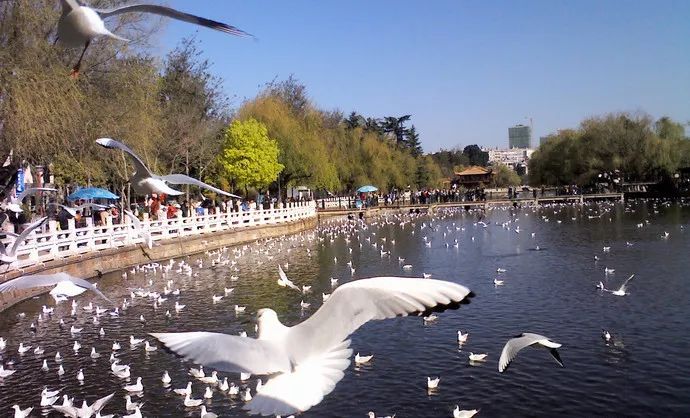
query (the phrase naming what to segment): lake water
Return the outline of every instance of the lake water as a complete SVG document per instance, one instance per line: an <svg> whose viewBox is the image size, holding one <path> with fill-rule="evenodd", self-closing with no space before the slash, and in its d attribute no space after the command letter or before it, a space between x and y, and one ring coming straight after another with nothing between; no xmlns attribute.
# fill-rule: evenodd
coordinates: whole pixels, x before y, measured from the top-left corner
<svg viewBox="0 0 690 418"><path fill-rule="evenodd" d="M194 398L201 398L206 386L186 374L192 365L161 349L147 355L141 346L130 350L128 336L145 337L147 332L204 330L236 334L243 330L253 336L252 314L262 307L272 307L289 326L312 314L322 303L322 293L331 293L330 276L343 282L373 276L417 276L430 272L433 278L459 282L477 293L471 304L440 314L437 322L426 325L417 316L367 323L352 336L353 351L375 356L370 365L349 367L344 378L324 401L301 416L308 417L365 417L368 411L400 417L450 417L456 403L464 409L480 409L479 416L690 416L690 277L686 269L690 251L689 208L681 204L644 201L627 203L531 208L495 208L482 215L478 212L448 211L434 215L378 217L346 228L340 220L322 224L318 230L224 251L223 259L237 260L237 264L211 267L211 256L202 254L184 258L193 267L194 275L139 271L123 279L118 271L99 280L99 289L120 302L133 288L148 287L160 292L169 278L182 293L155 310L150 302L139 297L121 318L101 317L99 325L92 325L92 316L80 309L89 302L104 304L88 292L76 298L80 305L77 319L69 317L70 303L60 303L54 316L39 323L36 333L28 331L44 304L54 304L48 296L26 301L1 314L0 335L9 341L1 362L18 372L0 381L0 416L11 416L10 405L35 406L34 416L59 416L38 406L42 387L60 388L81 404L115 392L116 397L103 412L125 414L124 385L143 377L145 405L142 412L149 417L198 417L199 408L185 408L180 397L170 391L192 381ZM503 375L496 370L503 343L522 332L536 332L564 345L559 351L566 368L560 368L544 350L524 349ZM242 401L216 391L207 408L222 417L243 417ZM132 368L131 382L122 381L110 373L108 358L114 339L123 345L117 356ZM290 263L286 274L298 285L312 285L312 292L304 296L276 285L278 264ZM633 273L628 296L618 297L594 288L601 279L608 288L616 288ZM19 342L45 347L45 355L17 354ZM426 391L426 376L441 376L440 388L432 394ZM489 353L486 363L470 365L468 352ZM233 294L215 305L210 296L223 294L224 287L235 287ZM59 379L54 354L60 350L66 374ZM469 331L469 341L461 348L456 341L456 330ZM166 389L160 380L163 370L168 370L174 382ZM606 345L600 334L603 327L611 332L615 341ZM69 334L71 324L85 328L77 338ZM89 356L92 345L104 356L93 361ZM181 313L174 313L175 299L187 306ZM247 314L235 314L234 304L247 306ZM77 356L71 349L75 338L83 345ZM84 385L75 379L79 367L85 371ZM414 267L403 272L398 256ZM50 371L41 371L42 359L48 359ZM239 375L219 373L239 384ZM380 257L381 243L392 255ZM301 299L313 305L301 312ZM59 317L65 317L66 330L59 328ZM503 286L493 286L495 277L505 281ZM356 270L351 276L347 261L351 260ZM616 269L614 274L605 275L606 268ZM487 228L475 223L482 218ZM253 389L256 377L247 382ZM99 338L100 326L107 332ZM165 319L167 308L173 317Z"/></svg>

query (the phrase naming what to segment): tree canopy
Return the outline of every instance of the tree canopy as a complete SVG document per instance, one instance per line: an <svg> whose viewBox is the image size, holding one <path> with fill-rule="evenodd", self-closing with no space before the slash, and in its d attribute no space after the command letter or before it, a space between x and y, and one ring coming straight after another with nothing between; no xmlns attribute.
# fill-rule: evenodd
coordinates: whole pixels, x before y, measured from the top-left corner
<svg viewBox="0 0 690 418"><path fill-rule="evenodd" d="M532 156L529 162L529 182L534 185L559 185L572 184L587 185L591 183L602 173L618 170L629 181L658 181L673 174L680 167L687 167L690 160L690 142L685 137L683 127L667 118L663 118L655 122L647 115L634 116L626 113L620 113L585 119L577 130L563 130L550 136Z"/></svg>
<svg viewBox="0 0 690 418"><path fill-rule="evenodd" d="M234 185L244 188L253 187L259 189L265 188L275 180L284 166L278 162L279 149L277 142L269 137L267 128L261 123L254 119L249 119L244 121L234 120L225 131L223 147L218 159L224 174L229 177Z"/></svg>

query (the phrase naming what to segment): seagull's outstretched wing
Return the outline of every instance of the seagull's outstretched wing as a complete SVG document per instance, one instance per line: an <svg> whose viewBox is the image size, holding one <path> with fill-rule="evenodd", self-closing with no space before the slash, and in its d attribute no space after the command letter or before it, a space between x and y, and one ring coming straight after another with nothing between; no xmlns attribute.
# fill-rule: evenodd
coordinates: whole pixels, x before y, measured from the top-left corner
<svg viewBox="0 0 690 418"><path fill-rule="evenodd" d="M58 190L54 188L44 187L39 187L35 188L28 188L21 193L17 198L17 202L20 204L27 197L42 191L56 191Z"/></svg>
<svg viewBox="0 0 690 418"><path fill-rule="evenodd" d="M149 13L160 15L171 18L206 27L233 35L238 36L254 37L252 35L231 25L197 16L183 12L164 6L148 4L133 4L105 10L101 9L94 9L103 19L115 15L132 12Z"/></svg>
<svg viewBox="0 0 690 418"><path fill-rule="evenodd" d="M311 356L326 352L340 345L353 332L370 320L378 320L417 313L425 313L457 307L462 303L469 303L469 298L475 295L468 289L456 283L432 279L422 279L399 277L378 277L350 282L337 288L323 305L310 318L291 328L289 338L290 355L297 364Z"/></svg>
<svg viewBox="0 0 690 418"><path fill-rule="evenodd" d="M561 345L550 341L547 337L538 334L530 333L524 333L520 336L509 340L503 348L498 364L498 369L501 373L505 371L516 356L518 352L524 348L538 343L550 349L551 354L558 363L563 367L563 364L556 350Z"/></svg>
<svg viewBox="0 0 690 418"><path fill-rule="evenodd" d="M226 372L241 372L255 374L268 374L292 371L292 364L283 346L279 347L274 343L270 341L211 332L184 332L180 333L151 333L151 335L161 341L168 349L185 358L213 369Z"/></svg>
<svg viewBox="0 0 690 418"><path fill-rule="evenodd" d="M241 197L224 191L209 185L198 180L183 174L169 174L171 175L160 176L156 176L167 183L176 184L188 184L193 185L210 190L218 194L234 198L241 198Z"/></svg>
<svg viewBox="0 0 690 418"><path fill-rule="evenodd" d="M107 301L113 303L106 296L91 283L89 281L69 275L68 273L60 272L60 273L41 275L42 274L23 276L19 277L0 284L0 293L23 289L52 286L64 281L69 281L82 288L92 291Z"/></svg>
<svg viewBox="0 0 690 418"><path fill-rule="evenodd" d="M100 138L96 140L96 143L106 148L115 149L119 149L125 152L131 156L134 162L135 170L135 175L145 176L152 177L153 175L145 164L129 147L122 143L113 139L109 138Z"/></svg>
<svg viewBox="0 0 690 418"><path fill-rule="evenodd" d="M64 205L52 202L47 205L52 206L58 207L64 210L68 213L71 215L69 216L75 217L76 215L77 208L74 208L68 207Z"/></svg>
<svg viewBox="0 0 690 418"><path fill-rule="evenodd" d="M18 248L34 230L40 227L47 219L47 217L42 217L37 221L31 224L23 231L19 235L14 241L13 243L6 252L7 256L14 257Z"/></svg>
<svg viewBox="0 0 690 418"><path fill-rule="evenodd" d="M114 394L115 393L113 393L109 395L99 399L94 402L91 406L93 413L96 413L103 409L108 402L113 398Z"/></svg>
<svg viewBox="0 0 690 418"><path fill-rule="evenodd" d="M626 290L627 284L633 279L635 275L633 273L620 287L618 291L621 292L625 292Z"/></svg>
<svg viewBox="0 0 690 418"><path fill-rule="evenodd" d="M124 210L125 215L130 219L135 229L135 230L144 241L144 242L150 250L154 245L159 245L154 242L149 232L144 230L139 220L132 212L128 210Z"/></svg>
<svg viewBox="0 0 690 418"><path fill-rule="evenodd" d="M77 417L78 411L78 409L72 406L52 405L53 410L57 411L57 412L62 414L67 417Z"/></svg>
<svg viewBox="0 0 690 418"><path fill-rule="evenodd" d="M280 265L278 265L279 269L279 275L281 279L281 281L291 288L297 290L297 291L301 291L299 287L294 284L291 280L289 280L286 274Z"/></svg>

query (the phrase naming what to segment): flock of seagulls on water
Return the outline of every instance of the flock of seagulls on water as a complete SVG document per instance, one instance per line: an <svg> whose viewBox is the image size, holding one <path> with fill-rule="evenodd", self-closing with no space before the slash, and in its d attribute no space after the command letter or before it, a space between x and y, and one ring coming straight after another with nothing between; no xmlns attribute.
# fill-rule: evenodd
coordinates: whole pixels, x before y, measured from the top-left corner
<svg viewBox="0 0 690 418"><path fill-rule="evenodd" d="M376 237L377 224L394 224L413 235L421 235L425 249L440 245L424 234L442 232L443 238L466 228L449 221L457 212L449 211L438 217L419 215L382 216L366 222L339 221L323 224L315 231L289 237L261 240L253 245L209 250L193 264L182 259L136 266L121 275L122 283L144 277L148 285L128 289L128 295L106 296L92 282L63 273L23 276L0 284L0 293L35 287L49 288L56 307L43 306L35 318L19 313L19 322L30 321L26 341L8 340L0 336L0 385L14 385L22 379L17 367L40 362L40 373L57 375L60 388L43 387L30 406L12 405L14 418L28 418L36 408L70 418L114 417L102 411L115 408L122 418L141 418L147 403L145 397L153 382L143 380L140 364L122 364L132 354L173 356L160 350L161 345L183 359L199 365L189 369L187 383L176 380L165 369L156 382L173 403L175 398L202 418L214 418L221 411L211 412L213 400L224 395L251 414L285 416L310 410L334 390L352 361L351 334L369 321L412 315L421 316L423 325L439 321L438 313L468 303L474 295L466 286L432 278L432 273L422 272L420 278L400 277L399 272L410 274L415 267L398 254L399 271L389 277L355 278L357 269L351 256L346 261L350 277L330 278L331 292L312 298L312 284L297 284L288 277L289 263L278 264L276 293L282 286L301 300L295 306L304 320L289 327L281 322L277 311L266 307L256 310L255 336L242 331L237 335L202 331L182 332L163 332L192 313L182 302L191 283L206 269L224 272L221 281L227 286L240 280L239 260L253 257L257 265L275 266L278 255L287 256L291 251L312 253L305 241L332 242L337 238L345 239L350 256L356 247L371 246L382 259L394 256L396 240ZM128 41L106 29L104 19L131 12L155 14L195 24L237 36L252 36L233 26L154 4L129 4L106 10L92 8L77 0L61 0L62 14L58 22L58 39L69 47L84 47L72 74L76 76L87 48L99 36ZM168 185L191 184L225 196L237 197L183 174L155 175L131 149L116 140L101 137L96 144L127 153L136 168L130 180L136 193L182 194ZM498 361L498 373L504 373L523 349L530 347L546 349L559 366L564 367L558 350L562 345L543 335L525 332L506 341ZM107 359L111 375L121 382L119 389L100 397L90 395L78 401L66 393L71 378L80 386L104 380L103 362ZM221 294L210 295L206 315L215 304L241 318L249 307L226 302L233 299L234 287L224 287ZM0 246L0 262L10 264L16 260L16 250L23 240L47 220L43 217L27 227L9 246ZM606 267L596 289L614 296L627 296L633 274L616 288L605 287L616 269ZM70 353L61 352L48 342L41 346L41 336L52 331L72 341ZM37 191L56 191L52 188L29 189L5 205L6 210L21 211L21 201ZM130 335L122 341L122 320L132 316L127 312L135 307L138 313L139 330L126 321ZM603 205L584 209L589 219L604 218L613 206ZM124 212L149 248L154 244L132 213ZM426 376L426 390L432 393L441 389L441 376ZM489 359L489 353L468 352L468 363L481 365ZM462 409L456 404L451 412L454 418L475 416L477 409ZM354 354L355 367L371 364L375 354ZM492 284L497 287L506 285L505 268L498 267ZM518 234L522 232L516 219L495 225ZM74 299L88 290L100 298L84 304ZM471 227L486 229L495 227L480 215ZM458 346L470 344L468 331L457 330ZM441 243L444 248L461 248L457 238ZM195 381L204 386L202 398L195 398ZM608 344L615 338L604 328L601 338ZM669 240L670 232L663 232L661 239ZM611 246L605 246L602 253L611 253ZM116 393L124 394L117 406ZM368 417L377 418L375 412L369 410ZM547 215L542 215L542 222L549 222ZM543 251L538 244L532 250ZM92 342L90 350L82 346ZM117 339L110 341L111 331Z"/></svg>
<svg viewBox="0 0 690 418"><path fill-rule="evenodd" d="M41 373L57 375L62 389L43 387L33 405L13 405L14 417L29 417L33 407L69 417L107 417L103 410L116 410L122 417L139 418L146 411L146 391L164 389L170 403L177 399L186 409L196 409L200 417L211 418L224 411L213 408L213 401L222 395L252 414L287 416L309 410L335 389L353 359L355 367L367 366L375 362L373 353L353 353L349 336L367 321L419 314L426 325L438 321L442 311L468 303L474 295L468 288L456 283L434 279L431 273L422 273L420 278L392 276L361 279L355 277L353 250L363 251L368 245L382 259L390 259L396 252L395 239L377 236L377 227L385 224L396 225L413 236L420 236L423 243L431 242L425 231L441 232L444 238L467 228L504 228L520 234L519 229L509 223L488 224L483 221L461 225L451 220L458 212L448 211L438 216L418 215L381 216L365 221L338 221L323 223L315 231L263 240L239 247L210 250L194 261L190 257L136 266L123 272L117 280L126 285L130 280L147 285L130 288L116 296L103 294L94 283L66 274L24 276L0 284L0 292L33 287L50 287L56 307L43 306L30 324L26 341L10 341L0 336L0 383L11 384L18 374L16 367L32 356L40 360ZM190 312L184 297L194 282L214 271L221 289L208 296L206 315L215 315L215 310L228 311L240 319L251 309L234 300L234 284L244 280L240 264L244 260L275 272L272 292L290 292L303 321L290 326L282 324L275 309L265 308L255 310L256 320L253 336L244 330L235 335L205 331L164 332L168 329L186 328L183 320ZM334 257L333 265L347 265L351 274L328 279L332 290L312 296L312 284L291 280L289 259L298 253L312 258L318 255L308 243L332 243L337 239L344 240L347 247L346 259ZM188 369L189 379L181 381L166 370L162 371L154 389L150 389L153 382L143 379L136 363L123 364L129 353L141 353L146 356L173 356L161 347L198 366ZM545 349L560 367L564 365L558 350L562 346L550 337L534 333L524 332L506 342L498 360L498 373L505 373L521 351L528 347ZM77 401L65 392L71 379L79 385L94 383L103 372L94 365L109 359L110 374L123 382L120 388L95 399L91 396ZM56 328L72 341L72 354L58 351L48 343L41 344L42 330ZM627 295L633 274L616 290L606 289L602 280L597 287L603 292L618 296ZM467 361L472 365L481 365L491 359L489 352L468 352ZM426 389L431 395L443 387L442 376L426 376ZM452 417L471 417L481 411L450 405ZM507 269L497 266L493 286L505 285ZM457 330L457 342L460 348L471 343L468 330ZM397 255L399 272L413 272L414 266ZM73 299L88 290L98 297L86 303ZM128 339L124 341L120 321L128 317ZM610 331L603 329L602 338L607 345L615 340ZM605 280L615 276L615 270L605 267ZM452 248L457 239L436 246ZM19 321L29 321L25 314L19 314ZM135 307L139 317L128 313ZM133 320L141 324L138 330L132 324ZM279 264L279 257L289 260ZM372 410L368 416L378 417Z"/></svg>

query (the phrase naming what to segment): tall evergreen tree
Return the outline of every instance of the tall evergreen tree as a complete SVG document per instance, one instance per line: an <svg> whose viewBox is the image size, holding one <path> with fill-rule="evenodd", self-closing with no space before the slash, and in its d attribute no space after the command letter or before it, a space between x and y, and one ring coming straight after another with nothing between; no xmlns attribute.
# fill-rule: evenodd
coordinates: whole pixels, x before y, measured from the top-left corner
<svg viewBox="0 0 690 418"><path fill-rule="evenodd" d="M406 133L406 145L409 150L413 156L417 157L423 154L423 150L419 138L419 134L417 133L414 124Z"/></svg>

